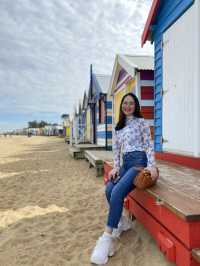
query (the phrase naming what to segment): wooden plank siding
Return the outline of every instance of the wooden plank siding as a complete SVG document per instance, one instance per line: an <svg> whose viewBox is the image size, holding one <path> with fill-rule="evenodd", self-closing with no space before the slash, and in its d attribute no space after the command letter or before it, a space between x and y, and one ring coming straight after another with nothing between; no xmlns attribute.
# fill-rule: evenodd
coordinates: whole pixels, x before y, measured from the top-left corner
<svg viewBox="0 0 200 266"><path fill-rule="evenodd" d="M169 27L193 4L194 0L183 0L185 1L179 0L176 1L172 0L163 1L159 9L157 18L156 19L156 24L152 38L154 42L154 49L155 71L155 89L154 93L155 105L155 120L154 127L155 125L154 134L154 141L155 139L154 145L155 151L161 152L162 150L162 99L163 77L163 61L162 48L163 34L165 30Z"/></svg>

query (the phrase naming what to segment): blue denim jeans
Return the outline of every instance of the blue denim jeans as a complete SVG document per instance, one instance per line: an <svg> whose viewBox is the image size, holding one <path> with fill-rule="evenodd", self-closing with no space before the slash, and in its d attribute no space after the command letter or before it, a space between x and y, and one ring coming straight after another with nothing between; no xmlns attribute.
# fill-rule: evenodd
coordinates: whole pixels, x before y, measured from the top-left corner
<svg viewBox="0 0 200 266"><path fill-rule="evenodd" d="M123 156L123 164L121 168L120 169L120 178L115 184L113 181L109 181L106 186L106 197L109 204L109 212L108 216L107 225L108 226L112 228L117 228L120 219L122 214L123 206L125 197L135 188L134 183L133 185L134 178L138 173L139 171L133 168L136 167L146 167L147 165L147 159L146 152L144 151L132 151L134 152L125 153Z"/></svg>

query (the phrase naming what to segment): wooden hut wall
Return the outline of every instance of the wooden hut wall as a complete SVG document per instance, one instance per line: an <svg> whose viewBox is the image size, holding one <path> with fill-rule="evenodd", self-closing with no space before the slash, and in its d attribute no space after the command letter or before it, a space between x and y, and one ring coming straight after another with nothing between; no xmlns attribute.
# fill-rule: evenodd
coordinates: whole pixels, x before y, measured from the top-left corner
<svg viewBox="0 0 200 266"><path fill-rule="evenodd" d="M104 146L108 149L106 150L111 150L112 148L112 101L110 97L107 101L101 100L98 102L98 106L97 119L98 124L97 127L97 144L103 146Z"/></svg>
<svg viewBox="0 0 200 266"><path fill-rule="evenodd" d="M150 126L151 130L152 138L154 135L154 71L152 70L142 70L138 73L139 75L140 84L139 93L139 98L141 106L141 111L143 116L148 122Z"/></svg>
<svg viewBox="0 0 200 266"><path fill-rule="evenodd" d="M87 109L86 120L86 141L89 141L90 143L91 135L91 121L90 108Z"/></svg>
<svg viewBox="0 0 200 266"><path fill-rule="evenodd" d="M163 33L176 21L187 11L194 2L194 0L169 0L167 1L162 1L162 5L160 6L158 14L154 14L155 20L156 18L156 23L154 29L154 33L150 36L152 36L152 41L154 41L154 45L155 49L154 51L155 55L154 57L155 63L155 121L154 125L155 125L154 131L155 141L155 151L163 151L163 127L162 129L163 121L162 122L163 114L163 103L162 99L163 91ZM147 24L148 28L151 26ZM143 43L145 42L143 37ZM185 37L187 38L187 33Z"/></svg>

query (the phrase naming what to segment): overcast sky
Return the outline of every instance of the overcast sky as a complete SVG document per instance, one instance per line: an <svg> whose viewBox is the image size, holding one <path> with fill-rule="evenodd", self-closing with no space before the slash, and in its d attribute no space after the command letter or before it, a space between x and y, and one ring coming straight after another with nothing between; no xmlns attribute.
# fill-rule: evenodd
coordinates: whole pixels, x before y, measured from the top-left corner
<svg viewBox="0 0 200 266"><path fill-rule="evenodd" d="M89 67L92 62L95 73L102 74L111 74L116 53L127 54L153 54L153 47L147 43L142 50L140 40L152 0L78 0L74 1L68 0L0 0L0 125L0 131L26 127L29 120L45 120L49 122L60 122L60 114L65 113L72 113L74 106L83 96L84 90L88 90L89 80Z"/></svg>

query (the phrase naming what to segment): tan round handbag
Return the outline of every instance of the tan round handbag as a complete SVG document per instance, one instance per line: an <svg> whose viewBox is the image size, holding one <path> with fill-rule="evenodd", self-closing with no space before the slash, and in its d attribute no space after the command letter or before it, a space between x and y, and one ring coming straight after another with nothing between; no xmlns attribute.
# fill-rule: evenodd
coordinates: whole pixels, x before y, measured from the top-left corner
<svg viewBox="0 0 200 266"><path fill-rule="evenodd" d="M152 179L151 174L151 172L150 171L146 169L141 169L140 167L140 172L138 174L134 179L134 185L139 189L144 189L148 188L152 186L156 183L157 179ZM159 175L159 171L157 167L156 168L158 173L158 177Z"/></svg>

